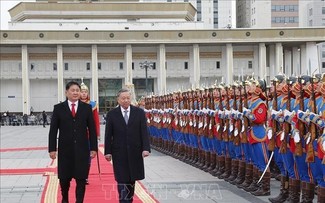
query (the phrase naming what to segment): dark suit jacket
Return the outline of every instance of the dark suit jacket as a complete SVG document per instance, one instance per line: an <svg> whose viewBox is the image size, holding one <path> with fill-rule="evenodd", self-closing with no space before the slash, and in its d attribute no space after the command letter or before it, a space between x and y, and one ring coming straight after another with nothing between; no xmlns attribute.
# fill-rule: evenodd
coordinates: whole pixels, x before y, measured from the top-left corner
<svg viewBox="0 0 325 203"><path fill-rule="evenodd" d="M147 125L144 111L137 107L130 105L130 114L127 126L125 122L121 111L119 106L108 113L106 118L105 141L105 154L112 154L113 166L115 178L117 182L122 183L126 183L131 181L140 180L144 179L144 166L142 154L142 151L150 151L150 147L148 133Z"/></svg>
<svg viewBox="0 0 325 203"><path fill-rule="evenodd" d="M88 178L88 170L90 155L90 151L98 151L98 146L94 121L91 106L88 104L79 101L75 118L73 118L68 105L68 100L65 101L54 106L53 114L50 127L49 136L49 152L57 151L57 139L58 141L58 175L59 179L65 179L69 178L84 179ZM59 138L56 137L59 130ZM88 130L89 132L89 139L88 136Z"/></svg>

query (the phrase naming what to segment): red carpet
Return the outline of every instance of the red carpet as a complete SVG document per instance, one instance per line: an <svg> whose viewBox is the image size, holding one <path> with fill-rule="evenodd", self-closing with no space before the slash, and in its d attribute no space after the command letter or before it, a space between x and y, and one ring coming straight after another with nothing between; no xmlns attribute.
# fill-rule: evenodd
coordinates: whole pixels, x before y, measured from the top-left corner
<svg viewBox="0 0 325 203"><path fill-rule="evenodd" d="M89 177L90 184L86 186L86 193L84 201L86 203L103 203L101 202L110 203L118 203L118 196L117 185L114 178L113 169L112 164L106 161L102 153L99 150L99 160L101 172L99 176L97 157L94 159L92 161ZM43 192L42 191L41 203L54 203L61 202L61 193L60 188L56 174L57 174L56 162L52 161L49 165L43 168L19 168L21 169L14 168L4 169L0 168L0 175L34 175L41 174L47 177ZM141 183L137 181L135 190L134 203L145 202L159 202L151 195L147 191ZM27 148L14 148L0 149L0 153L8 152L23 151L46 150L48 147L31 147ZM70 202L75 202L75 181L72 179L69 194ZM101 149L104 146L100 145Z"/></svg>
<svg viewBox="0 0 325 203"><path fill-rule="evenodd" d="M100 165L101 175L99 175L97 162L97 158L92 159L92 162L89 177L89 185L86 186L86 193L84 201L86 203L116 203L118 202L118 194L116 182L114 178L113 169L112 164L106 161L102 153L99 151L99 161ZM75 202L75 180L71 180L71 186L69 192L69 202ZM143 201L139 197L135 195L133 203L138 203ZM58 202L62 202L61 201L60 187L58 193ZM144 187L140 184L136 186ZM151 200L154 198L150 195Z"/></svg>

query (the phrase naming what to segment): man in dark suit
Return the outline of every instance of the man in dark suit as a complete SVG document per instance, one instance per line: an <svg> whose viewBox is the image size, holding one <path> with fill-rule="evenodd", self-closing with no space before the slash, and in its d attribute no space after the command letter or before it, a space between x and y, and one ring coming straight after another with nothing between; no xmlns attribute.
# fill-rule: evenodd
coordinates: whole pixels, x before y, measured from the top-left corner
<svg viewBox="0 0 325 203"><path fill-rule="evenodd" d="M107 161L113 160L113 166L115 178L118 184L119 198L120 202L133 202L135 181L144 179L144 165L143 158L149 156L150 151L150 147L145 115L143 109L131 105L131 92L127 89L121 89L117 95L118 107L115 108L108 112L106 119L105 140L105 157Z"/></svg>
<svg viewBox="0 0 325 203"><path fill-rule="evenodd" d="M49 154L51 159L56 159L58 150L58 177L60 180L62 199L62 203L65 203L69 201L68 194L69 192L70 182L73 177L76 181L76 203L82 203L84 198L86 181L88 177L88 173L89 157L93 158L97 155L98 147L95 125L91 106L80 101L80 85L76 82L73 81L66 84L66 93L67 100L54 106L53 115L51 121L49 135ZM58 129L59 131L59 137L57 138ZM57 146L57 141L58 139L58 149ZM87 132L89 132L89 138L87 133Z"/></svg>

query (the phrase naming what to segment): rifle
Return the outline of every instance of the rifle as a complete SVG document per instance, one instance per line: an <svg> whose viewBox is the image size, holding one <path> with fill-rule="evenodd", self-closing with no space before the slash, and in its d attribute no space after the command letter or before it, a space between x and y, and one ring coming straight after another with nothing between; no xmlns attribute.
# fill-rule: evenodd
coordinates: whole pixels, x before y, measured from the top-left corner
<svg viewBox="0 0 325 203"><path fill-rule="evenodd" d="M234 99L233 108L234 110L238 110L237 106L236 91L236 85L237 84L233 85L233 89ZM237 134L237 136L234 136L234 145L237 146L240 144L240 136ZM237 120L235 120L234 124L234 128L236 126ZM238 131L237 133L239 133L241 129L237 129ZM240 125L237 127L240 128ZM234 131L233 135L235 133ZM239 90L239 85L238 88ZM240 98L239 100L241 100Z"/></svg>
<svg viewBox="0 0 325 203"><path fill-rule="evenodd" d="M224 129L223 125L224 127L223 119L219 118L219 126L218 135L220 136L218 136L220 140L223 140L223 127ZM219 110L222 111L223 111L222 98L221 92L221 88L218 88L219 96Z"/></svg>
<svg viewBox="0 0 325 203"><path fill-rule="evenodd" d="M226 130L225 132L224 130L225 136L223 137L225 142L228 142L229 140L229 139L228 135L227 130L229 130L229 120L231 119L226 119L226 124L225 122ZM229 96L228 93L228 88L226 85L225 89L226 93L226 108L229 112L230 110ZM230 140L232 140L232 136L233 137L231 134Z"/></svg>
<svg viewBox="0 0 325 203"><path fill-rule="evenodd" d="M274 118L272 121L272 136L270 140L269 139L268 150L270 151L274 151L275 145L275 135L278 131L278 127L277 122ZM273 80L274 92L273 91L274 96L273 94L272 108L275 110L277 110L277 98L276 85L277 81L275 80Z"/></svg>
<svg viewBox="0 0 325 203"><path fill-rule="evenodd" d="M308 140L309 138L309 143L308 143L307 144L308 147L307 152L306 158L306 162L311 163L309 162L314 162L314 158L315 158L314 152L313 141L315 140L316 136L316 125L312 122L311 121L309 127L310 139L308 136L307 141L308 142ZM316 101L314 87L314 79L312 76L310 80L312 90L310 91L312 92L311 97L311 101L310 99L311 105L311 111L314 113L316 113Z"/></svg>
<svg viewBox="0 0 325 203"><path fill-rule="evenodd" d="M247 135L247 131L250 126L250 122L246 116L242 117L244 118L244 130L242 134L242 138L241 142L243 143L247 143L248 141ZM243 80L244 96L244 107L247 108L248 108L248 100L247 96L248 97L246 89L246 85L244 81Z"/></svg>
<svg viewBox="0 0 325 203"><path fill-rule="evenodd" d="M302 139L301 135L304 133L305 133L305 126L303 122L299 119L298 120L298 127L300 139L301 140L297 143L295 143L296 147L295 148L295 155L298 156L302 156L303 150L301 141ZM302 84L302 78L299 77L298 80L300 87L300 92L299 105L299 109L302 111L304 111L304 92Z"/></svg>
<svg viewBox="0 0 325 203"><path fill-rule="evenodd" d="M287 149L287 136L290 132L290 124L288 122L284 122L284 137L281 143L280 149L280 153L286 153ZM291 99L291 91L290 93L291 88L291 84L289 79L287 80L288 90L288 97L286 103L286 108L289 112L290 111Z"/></svg>

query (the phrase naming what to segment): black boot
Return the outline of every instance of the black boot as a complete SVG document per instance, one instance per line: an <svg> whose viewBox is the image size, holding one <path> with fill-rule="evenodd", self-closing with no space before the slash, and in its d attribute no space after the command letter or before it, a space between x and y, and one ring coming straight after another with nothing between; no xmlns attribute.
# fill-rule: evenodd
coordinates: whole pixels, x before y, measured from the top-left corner
<svg viewBox="0 0 325 203"><path fill-rule="evenodd" d="M211 152L210 159L210 167L207 169L210 174L211 174L211 170L212 172L216 167L216 153L215 152Z"/></svg>
<svg viewBox="0 0 325 203"><path fill-rule="evenodd" d="M289 178L289 197L286 202L291 203L301 202L300 201L300 180Z"/></svg>
<svg viewBox="0 0 325 203"><path fill-rule="evenodd" d="M214 176L216 176L216 172L217 173L219 169L219 164L220 166L219 161L219 157L216 153L215 160L215 166L209 173Z"/></svg>
<svg viewBox="0 0 325 203"><path fill-rule="evenodd" d="M224 173L220 176L217 178L223 179L228 178L230 176L231 172L231 159L230 157L226 157L225 160L225 169Z"/></svg>
<svg viewBox="0 0 325 203"><path fill-rule="evenodd" d="M245 180L245 176L246 162L241 160L239 162L238 174L237 177L232 183L238 186L238 185L242 184Z"/></svg>
<svg viewBox="0 0 325 203"><path fill-rule="evenodd" d="M318 193L317 198L317 203L324 203L325 201L325 187L318 187L317 190L317 195Z"/></svg>
<svg viewBox="0 0 325 203"><path fill-rule="evenodd" d="M315 184L307 182L302 182L302 198L301 203L312 203L314 198L315 192L314 193L315 188Z"/></svg>
<svg viewBox="0 0 325 203"><path fill-rule="evenodd" d="M277 196L273 198L268 198L268 200L272 203L282 203L286 201L289 196L289 192L288 189L289 185L288 178L287 176L281 176L280 182L281 180L280 190L280 194Z"/></svg>
<svg viewBox="0 0 325 203"><path fill-rule="evenodd" d="M210 166L211 162L210 164L211 158L210 160L211 153L208 151L206 151L205 154L205 164L202 169L203 170L206 172L208 172L208 170Z"/></svg>
<svg viewBox="0 0 325 203"><path fill-rule="evenodd" d="M249 163L250 164L246 164L245 175L245 179L243 183L236 186L239 188L248 188L251 184L253 181L253 165Z"/></svg>
<svg viewBox="0 0 325 203"><path fill-rule="evenodd" d="M257 190L258 190L258 186L257 183L259 179L260 175L259 171L258 171L257 167L253 166L253 180L251 184L250 183L249 187L245 188L247 187L243 188L243 189L248 192L253 192Z"/></svg>
<svg viewBox="0 0 325 203"><path fill-rule="evenodd" d="M214 175L217 177L221 176L224 172L225 170L225 157L224 155L220 155L219 157L218 155L218 159L219 167L217 173Z"/></svg>
<svg viewBox="0 0 325 203"><path fill-rule="evenodd" d="M258 190L254 192L251 193L255 196L266 196L270 195L270 182L271 176L270 172L266 172L263 177L261 181L261 185L260 183ZM261 172L260 174L262 174Z"/></svg>
<svg viewBox="0 0 325 203"><path fill-rule="evenodd" d="M233 181L237 178L238 172L239 160L232 160L232 164L231 175L226 179L225 180L230 183L233 184Z"/></svg>

